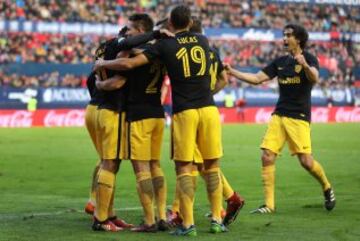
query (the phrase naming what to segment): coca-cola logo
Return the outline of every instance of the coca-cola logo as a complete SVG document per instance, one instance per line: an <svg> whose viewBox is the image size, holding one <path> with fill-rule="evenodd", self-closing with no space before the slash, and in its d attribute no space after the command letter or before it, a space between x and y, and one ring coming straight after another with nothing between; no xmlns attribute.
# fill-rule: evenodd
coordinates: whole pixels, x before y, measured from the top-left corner
<svg viewBox="0 0 360 241"><path fill-rule="evenodd" d="M338 108L335 115L335 121L338 122L360 122L360 108L356 108L348 109L348 110L344 108Z"/></svg>
<svg viewBox="0 0 360 241"><path fill-rule="evenodd" d="M258 123L268 123L271 117L272 111L273 110L267 110L263 108L259 108L256 113L255 118L255 122Z"/></svg>
<svg viewBox="0 0 360 241"><path fill-rule="evenodd" d="M315 123L327 123L329 118L329 110L328 108L324 108L318 107L320 108L313 108L311 114L311 121Z"/></svg>
<svg viewBox="0 0 360 241"><path fill-rule="evenodd" d="M70 126L84 126L84 111L82 110L71 110L67 112L63 113L55 113L57 112L52 110L47 113L44 119L44 126L49 127L53 127L53 126L57 127Z"/></svg>
<svg viewBox="0 0 360 241"><path fill-rule="evenodd" d="M7 114L0 114L0 127L30 127L32 126L33 118L33 112L23 111L14 111L13 113Z"/></svg>

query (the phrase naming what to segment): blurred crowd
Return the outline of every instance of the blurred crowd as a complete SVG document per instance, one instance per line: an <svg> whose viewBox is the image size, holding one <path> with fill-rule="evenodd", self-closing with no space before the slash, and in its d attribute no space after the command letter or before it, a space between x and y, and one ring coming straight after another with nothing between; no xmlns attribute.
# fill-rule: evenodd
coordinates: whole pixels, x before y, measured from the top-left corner
<svg viewBox="0 0 360 241"><path fill-rule="evenodd" d="M310 31L343 31L360 32L360 8L349 6L321 4L314 5L306 3L276 3L268 1L259 0L251 1L227 0L117 0L113 1L99 0L71 0L67 1L57 0L2 0L0 3L0 20L14 20L76 22L84 22L122 24L126 23L127 17L136 12L145 12L150 14L155 20L162 19L169 11L174 4L186 2L191 6L194 15L199 16L205 27L246 27L282 29L285 24L291 22L295 22L303 25Z"/></svg>
<svg viewBox="0 0 360 241"><path fill-rule="evenodd" d="M1 0L0 5L0 20L80 22L105 23L124 25L127 21L127 17L136 12L145 12L150 14L155 20L162 19L174 4L185 2L189 4L194 15L199 17L205 27L246 27L280 29L290 22L295 22L303 25L308 31L360 32L360 8L342 5L295 3L276 3L269 1L207 0L119 0L112 1L97 0ZM0 64L13 63L25 63L32 62L39 63L92 64L96 45L110 36L67 34L0 32ZM322 81L322 87L337 86L351 86L360 80L353 75L353 67L360 67L360 44L352 42L348 39L341 39L328 42L311 42L307 49L319 58L320 67L326 69L326 81ZM218 49L224 61L236 67L255 67L262 68L272 60L283 53L282 42L241 41L234 39L210 39L211 45ZM69 74L61 77L58 72L48 73L36 77L0 72L0 86L25 87L29 86L38 87L60 86L75 87L84 86L86 76L76 76ZM233 80L234 87L238 87L239 83ZM271 83L266 85L272 87Z"/></svg>
<svg viewBox="0 0 360 241"><path fill-rule="evenodd" d="M0 86L17 88L22 87L35 87L33 88L42 87L46 88L49 87L86 87L86 82L87 76L83 75L84 76L75 76L71 74L67 74L62 76L56 71L49 73L45 73L41 75L33 76L22 75L15 73L7 74L0 70Z"/></svg>
<svg viewBox="0 0 360 241"><path fill-rule="evenodd" d="M0 64L11 63L25 63L29 62L44 63L69 63L76 64L81 63L90 64L94 61L93 57L97 46L95 43L105 40L105 36L93 35L79 35L69 34L65 35L55 34L27 33L3 33L0 33ZM307 49L318 57L320 66L327 69L328 80L334 84L338 83L351 85L356 79L352 74L352 69L356 66L360 66L360 44L347 41L332 41L330 42L311 42ZM223 61L239 67L263 67L276 57L283 54L283 43L280 41L274 42L244 41L233 39L210 39L210 44L218 49ZM33 81L28 80L24 81L14 81L17 82L23 82L25 86ZM13 76L12 79L20 79L20 76ZM62 81L57 81L58 85L61 86ZM76 84L70 86L79 86Z"/></svg>
<svg viewBox="0 0 360 241"><path fill-rule="evenodd" d="M102 37L94 35L85 35L83 36L70 34L70 35L36 33L19 33L7 32L9 33L2 32L0 35L0 63L7 63L14 62L19 63L32 62L45 63L49 62L54 63L88 63L93 62L93 58L97 44L93 43L100 43L100 41L105 40Z"/></svg>

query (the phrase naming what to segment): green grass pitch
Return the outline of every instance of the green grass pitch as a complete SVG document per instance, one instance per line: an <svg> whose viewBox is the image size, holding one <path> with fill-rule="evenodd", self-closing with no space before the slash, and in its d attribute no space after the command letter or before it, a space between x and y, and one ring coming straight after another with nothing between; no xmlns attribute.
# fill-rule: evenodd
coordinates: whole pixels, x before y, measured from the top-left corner
<svg viewBox="0 0 360 241"><path fill-rule="evenodd" d="M221 163L224 172L234 189L240 192L246 200L246 204L235 223L231 224L229 232L215 235L208 233L209 221L203 216L209 209L203 181L199 179L195 205L195 218L198 231L198 236L194 240L302 240L341 240L360 240L360 123L352 124L312 124L313 153L315 157L323 166L329 179L333 184L337 199L337 207L330 213L323 208L323 198L320 186L299 164L296 158L290 156L286 146L277 161L276 184L276 199L277 213L273 215L252 215L248 212L263 203L260 169L260 151L258 147L265 130L266 125L223 125L223 143L225 153ZM112 233L92 232L91 227L91 218L82 211L87 200L92 170L96 162L96 155L85 128L35 128L31 129L0 129L0 240L31 241L48 240L127 240L183 240L184 238L170 236L166 233L140 234L127 231ZM123 161L117 177L117 184L115 204L118 211L118 215L132 223L139 223L141 219L141 211L135 187L135 177L128 161ZM162 164L168 184L168 204L171 204L174 191L174 165L169 159L169 139L167 130L164 139Z"/></svg>

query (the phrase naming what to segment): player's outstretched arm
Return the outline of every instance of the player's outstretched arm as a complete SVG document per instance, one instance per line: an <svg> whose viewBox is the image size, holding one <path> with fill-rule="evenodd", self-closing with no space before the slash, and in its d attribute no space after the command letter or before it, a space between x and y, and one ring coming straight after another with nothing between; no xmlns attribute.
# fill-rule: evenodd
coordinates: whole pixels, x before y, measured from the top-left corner
<svg viewBox="0 0 360 241"><path fill-rule="evenodd" d="M225 69L228 74L233 76L239 79L240 80L250 84L257 85L269 80L269 77L262 71L257 72L256 74L252 73L247 73L239 71L233 68L228 64L224 64Z"/></svg>
<svg viewBox="0 0 360 241"><path fill-rule="evenodd" d="M99 70L103 68L120 71L129 70L146 64L150 62L144 54L140 54L132 58L119 58L112 60L106 60L100 59L96 61L94 66L93 69L95 71Z"/></svg>
<svg viewBox="0 0 360 241"><path fill-rule="evenodd" d="M159 39L165 37L174 37L175 35L169 31L165 29L160 29L162 30L157 30L150 32L142 34L136 36L132 36L127 38L122 38L118 43L117 47L119 50L129 50L138 46L142 44L144 44L150 41L155 39Z"/></svg>
<svg viewBox="0 0 360 241"><path fill-rule="evenodd" d="M97 74L96 76L96 80L95 84L97 88L97 89L102 90L109 91L117 89L120 89L125 84L126 80L126 78L122 76L118 75L116 75L112 77L105 80L101 81Z"/></svg>

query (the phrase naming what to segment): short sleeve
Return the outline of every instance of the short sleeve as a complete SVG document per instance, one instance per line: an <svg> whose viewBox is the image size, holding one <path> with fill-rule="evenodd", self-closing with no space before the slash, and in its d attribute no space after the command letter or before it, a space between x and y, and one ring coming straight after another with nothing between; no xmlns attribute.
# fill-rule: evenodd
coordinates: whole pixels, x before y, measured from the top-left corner
<svg viewBox="0 0 360 241"><path fill-rule="evenodd" d="M277 76L276 60L275 60L268 65L262 69L263 72L271 79L272 79L276 76Z"/></svg>
<svg viewBox="0 0 360 241"><path fill-rule="evenodd" d="M159 41L155 43L155 44L147 46L144 50L143 54L146 56L149 61L152 61L156 59L159 59L161 55L161 41Z"/></svg>
<svg viewBox="0 0 360 241"><path fill-rule="evenodd" d="M318 70L319 70L319 64L318 59L314 56L310 54L307 54L306 56L306 60L309 66L314 67Z"/></svg>

